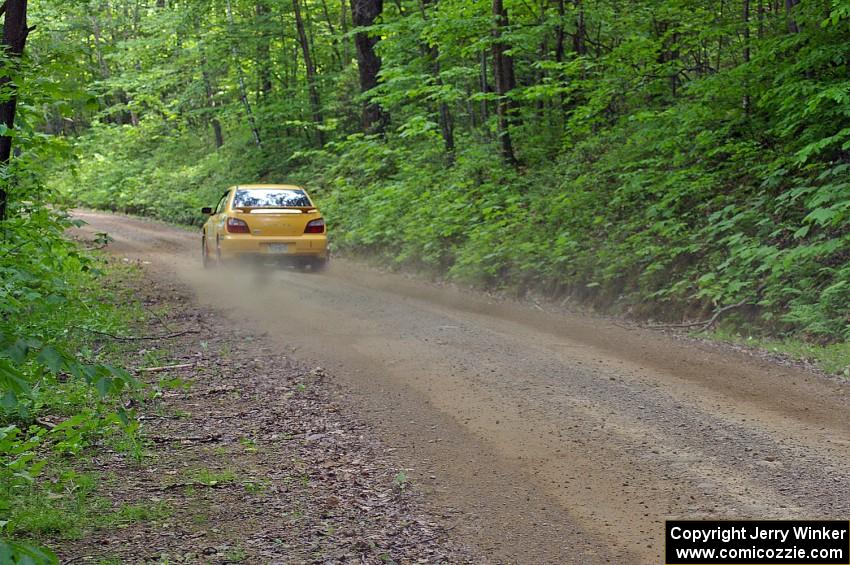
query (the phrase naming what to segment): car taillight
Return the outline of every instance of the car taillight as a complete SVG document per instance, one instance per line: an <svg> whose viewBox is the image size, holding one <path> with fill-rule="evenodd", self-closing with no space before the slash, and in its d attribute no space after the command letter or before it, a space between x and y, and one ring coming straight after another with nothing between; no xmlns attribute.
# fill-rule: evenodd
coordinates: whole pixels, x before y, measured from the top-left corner
<svg viewBox="0 0 850 565"><path fill-rule="evenodd" d="M308 223L305 230L305 233L324 233L325 229L325 224L324 220L320 218L320 219L313 220Z"/></svg>
<svg viewBox="0 0 850 565"><path fill-rule="evenodd" d="M228 233L250 233L250 229L247 223L241 219L229 217L227 221L226 228Z"/></svg>

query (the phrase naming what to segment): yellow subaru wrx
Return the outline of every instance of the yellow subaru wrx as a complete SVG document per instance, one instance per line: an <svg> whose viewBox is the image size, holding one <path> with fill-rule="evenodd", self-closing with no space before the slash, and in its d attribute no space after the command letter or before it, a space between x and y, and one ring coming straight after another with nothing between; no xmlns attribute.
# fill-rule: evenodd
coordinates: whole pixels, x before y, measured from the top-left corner
<svg viewBox="0 0 850 565"><path fill-rule="evenodd" d="M291 185L262 184L232 186L221 197L215 208L204 207L201 212L210 216L202 228L202 258L204 267L238 258L254 259L263 262L272 260L318 271L327 265L328 257L326 225L319 211L303 188Z"/></svg>

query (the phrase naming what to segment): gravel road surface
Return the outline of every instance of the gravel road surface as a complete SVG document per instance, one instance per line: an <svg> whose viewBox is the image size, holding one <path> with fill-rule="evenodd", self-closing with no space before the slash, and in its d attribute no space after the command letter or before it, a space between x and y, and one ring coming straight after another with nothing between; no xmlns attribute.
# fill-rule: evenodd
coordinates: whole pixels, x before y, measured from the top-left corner
<svg viewBox="0 0 850 565"><path fill-rule="evenodd" d="M350 392L347 408L366 421L411 469L410 478L436 512L448 517L453 535L474 545L493 562L546 563L662 563L664 519L671 518L850 518L850 400L847 383L722 347L683 340L582 315L549 312L533 307L494 301L483 295L456 291L336 260L323 275L276 269L261 276L250 270L200 269L200 234L149 221L81 211L90 232L108 232L122 254L149 262L157 276L190 285L201 302L220 312L222 322L266 333L286 354L323 367Z"/></svg>

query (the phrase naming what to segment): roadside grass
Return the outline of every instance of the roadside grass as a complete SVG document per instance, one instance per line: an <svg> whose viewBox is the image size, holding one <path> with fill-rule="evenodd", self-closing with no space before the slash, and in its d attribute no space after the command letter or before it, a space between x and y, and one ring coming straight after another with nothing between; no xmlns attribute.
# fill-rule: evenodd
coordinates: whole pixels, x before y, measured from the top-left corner
<svg viewBox="0 0 850 565"><path fill-rule="evenodd" d="M239 563L244 562L247 558L247 554L245 550L241 547L237 546L226 553L225 558L226 562Z"/></svg>
<svg viewBox="0 0 850 565"><path fill-rule="evenodd" d="M394 476L393 481L395 488L402 491L409 487L410 483L410 480L404 470L401 470Z"/></svg>
<svg viewBox="0 0 850 565"><path fill-rule="evenodd" d="M105 387L100 388L62 368L46 371L34 365L23 363L22 368L34 384L28 395L18 399L14 411L4 407L0 426L0 549L13 547L17 541L40 546L61 545L62 540L79 539L92 530L121 527L134 522L159 520L170 513L163 502L123 503L116 507L111 500L99 495L99 487L113 481L114 477L103 477L89 469L89 461L105 449L129 455L128 460L140 463L148 453L138 434L139 423L131 406L143 400L145 392L139 382L115 392ZM130 282L138 276L138 267L123 261L110 261L102 257L93 259L89 273L68 271L64 283L65 301L43 304L21 323L23 330L70 353L67 358L91 367L130 367L138 362L138 343L115 337L128 336L153 322L132 294ZM46 552L38 563L55 563L53 556Z"/></svg>
<svg viewBox="0 0 850 565"><path fill-rule="evenodd" d="M21 489L4 499L10 504L9 524L14 524L13 534L18 538L35 540L54 539L58 540L79 539L88 531L95 529L110 529L138 522L150 522L168 518L172 514L165 501L149 501L134 503L122 503L116 509L110 500L98 495L98 488L103 481L97 473L78 473L69 466L44 475L39 483L31 485L29 489Z"/></svg>
<svg viewBox="0 0 850 565"><path fill-rule="evenodd" d="M187 478L196 483L206 486L215 486L220 484L236 482L237 476L235 471L231 469L215 469L201 468L199 469L191 469L186 472Z"/></svg>
<svg viewBox="0 0 850 565"><path fill-rule="evenodd" d="M259 494L265 492L268 488L270 483L266 480L262 479L249 479L242 482L242 485L245 489L247 493L252 494Z"/></svg>
<svg viewBox="0 0 850 565"><path fill-rule="evenodd" d="M108 503L98 499L95 494L98 480L96 475L83 473L79 474L67 468L63 470L44 474L37 483L32 484L29 488L21 488L3 493L3 503L8 506L6 517L12 530L7 532L18 538L41 540L45 538L70 539L79 538L87 527L94 523L94 515L104 510ZM51 466L62 465L56 461L51 461Z"/></svg>
<svg viewBox="0 0 850 565"><path fill-rule="evenodd" d="M785 356L793 360L805 362L813 365L826 373L850 378L850 342L843 342L821 345L796 339L784 339L746 335L737 332L721 329L712 332L691 334L696 337L707 338L718 342L739 345Z"/></svg>
<svg viewBox="0 0 850 565"><path fill-rule="evenodd" d="M152 501L133 504L122 504L118 510L111 514L106 515L98 525L102 527L107 526L115 526L119 527L125 525L138 522L150 522L159 521L169 517L173 514L165 501Z"/></svg>

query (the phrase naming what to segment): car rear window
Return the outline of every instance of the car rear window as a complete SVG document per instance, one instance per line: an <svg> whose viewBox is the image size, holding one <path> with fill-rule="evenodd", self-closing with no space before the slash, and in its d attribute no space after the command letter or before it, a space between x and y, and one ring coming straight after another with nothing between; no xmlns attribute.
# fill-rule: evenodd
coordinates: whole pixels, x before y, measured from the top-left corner
<svg viewBox="0 0 850 565"><path fill-rule="evenodd" d="M233 206L235 208L288 207L310 207L312 204L304 191L296 189L246 189L242 190L237 190L234 197Z"/></svg>

